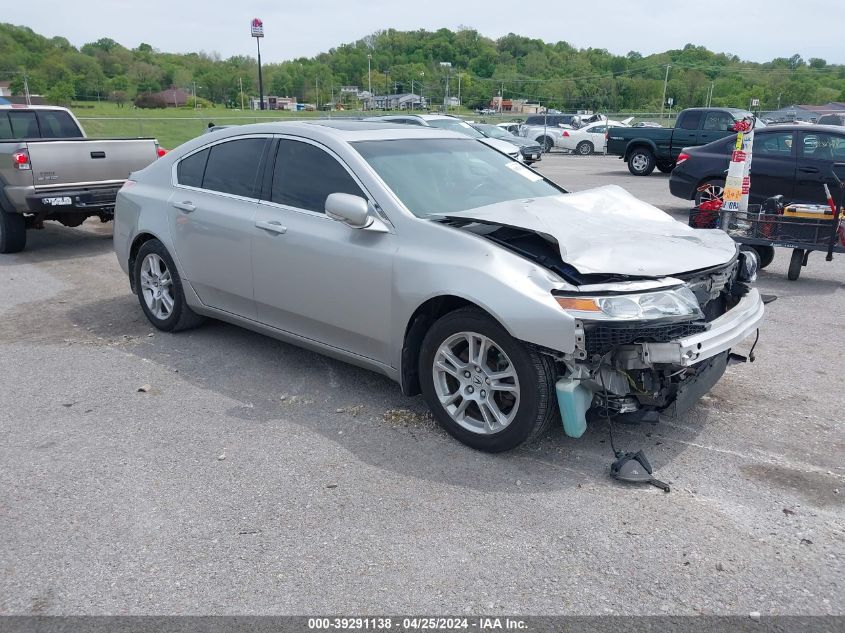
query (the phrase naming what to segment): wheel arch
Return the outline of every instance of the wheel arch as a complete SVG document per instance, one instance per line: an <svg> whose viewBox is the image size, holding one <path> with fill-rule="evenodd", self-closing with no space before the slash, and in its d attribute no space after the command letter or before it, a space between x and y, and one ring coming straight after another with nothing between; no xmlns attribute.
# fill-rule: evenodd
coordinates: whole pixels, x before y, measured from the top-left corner
<svg viewBox="0 0 845 633"><path fill-rule="evenodd" d="M656 161L657 148L654 142L647 139L634 139L628 143L625 151L624 160L628 161L631 155L636 149L643 148L649 149Z"/></svg>
<svg viewBox="0 0 845 633"><path fill-rule="evenodd" d="M475 308L491 317L507 329L497 317L481 306L471 300L455 295L441 295L430 298L417 307L406 324L402 346L400 365L400 383L403 394L407 396L413 396L421 393L418 369L420 348L423 340L430 327L441 317L457 309L469 307Z"/></svg>
<svg viewBox="0 0 845 633"><path fill-rule="evenodd" d="M130 247L128 261L128 266L131 291L135 294L137 294L137 290L133 273L138 252L139 252L144 243L153 240L157 240L163 243L163 241L156 235L147 231L143 231L134 238Z"/></svg>

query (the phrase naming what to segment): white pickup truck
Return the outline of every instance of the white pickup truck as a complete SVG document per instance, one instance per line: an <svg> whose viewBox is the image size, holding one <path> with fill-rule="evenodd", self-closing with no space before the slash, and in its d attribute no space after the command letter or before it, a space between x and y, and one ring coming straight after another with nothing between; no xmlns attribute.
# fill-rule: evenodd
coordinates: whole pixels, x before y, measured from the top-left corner
<svg viewBox="0 0 845 633"><path fill-rule="evenodd" d="M164 153L154 138L112 139L88 139L78 121L68 109L58 107L9 105L0 107L0 253L13 253L25 249L27 228L42 228L44 220L54 220L66 226L78 226L88 217L99 217L104 223L112 219L117 192L131 172L142 169Z"/></svg>

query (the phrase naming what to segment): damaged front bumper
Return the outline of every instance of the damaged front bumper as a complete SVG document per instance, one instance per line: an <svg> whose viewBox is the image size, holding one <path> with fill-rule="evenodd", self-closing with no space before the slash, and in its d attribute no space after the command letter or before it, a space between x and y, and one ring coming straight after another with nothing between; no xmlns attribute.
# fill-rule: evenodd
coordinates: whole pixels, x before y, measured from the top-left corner
<svg viewBox="0 0 845 633"><path fill-rule="evenodd" d="M736 345L756 332L764 315L764 302L756 289L752 289L729 310L708 324L707 330L664 342L637 342L619 345L600 358L596 357L569 365L567 373L556 382L556 391L565 433L572 437L579 437L586 431L586 412L593 407L601 414L656 421L659 414L675 417L688 410L719 381L726 368L730 351Z"/></svg>
<svg viewBox="0 0 845 633"><path fill-rule="evenodd" d="M649 364L667 364L688 367L710 358L728 350L755 332L764 316L764 304L757 289L751 289L746 296L741 299L735 307L713 321L707 331L667 343L642 343L642 361Z"/></svg>

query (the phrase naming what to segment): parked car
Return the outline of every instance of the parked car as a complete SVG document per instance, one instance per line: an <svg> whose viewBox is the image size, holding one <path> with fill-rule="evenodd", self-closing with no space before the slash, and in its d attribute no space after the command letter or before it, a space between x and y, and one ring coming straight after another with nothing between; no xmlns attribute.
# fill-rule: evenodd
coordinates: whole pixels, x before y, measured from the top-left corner
<svg viewBox="0 0 845 633"><path fill-rule="evenodd" d="M496 126L516 136L520 136L519 130L524 123L516 121L510 121L512 122L500 123L496 124Z"/></svg>
<svg viewBox="0 0 845 633"><path fill-rule="evenodd" d="M155 160L163 152L155 139L88 139L78 121L70 111L64 108L45 106L0 105L0 253L20 252L26 247L27 228L40 228L45 220L52 220L71 227L79 226L89 217L98 217L104 222L111 221L117 192L131 171L139 170Z"/></svg>
<svg viewBox="0 0 845 633"><path fill-rule="evenodd" d="M827 114L820 117L819 118L816 123L820 125L830 125L845 126L845 113L833 113L831 114Z"/></svg>
<svg viewBox="0 0 845 633"><path fill-rule="evenodd" d="M568 150L580 155L587 155L597 152L604 152L606 141L606 133L609 125L616 126L625 127L624 122L608 120L604 122L589 125L580 129L566 130L562 131L561 140L557 147Z"/></svg>
<svg viewBox="0 0 845 633"><path fill-rule="evenodd" d="M563 131L563 127L553 126L539 126L529 125L525 123L519 129L520 136L533 141L537 143L543 147L544 152L549 152L555 147L562 147ZM572 128L567 126L567 130Z"/></svg>
<svg viewBox="0 0 845 633"><path fill-rule="evenodd" d="M486 452L508 450L539 434L562 411L565 432L576 438L586 430L586 410L631 418L683 413L723 375L731 348L757 331L764 309L759 293L748 285L756 274L756 257L740 251L723 231L693 229L614 186L570 194L533 171L469 137L443 129L358 121L327 120L316 122L261 123L228 129L187 142L129 180L118 196L114 237L115 252L146 317L158 329L171 332L198 325L204 316L218 318L379 372L399 382L405 395L422 394L439 424L463 443Z"/></svg>
<svg viewBox="0 0 845 633"><path fill-rule="evenodd" d="M731 108L689 108L679 113L675 128L663 129L637 128L623 128L611 127L608 131L607 153L617 155L628 164L628 169L633 175L646 176L652 173L655 167L665 173L671 172L682 148L703 145L723 137L733 134L733 126L736 121L752 116L750 112ZM757 121L758 126L763 127L762 121Z"/></svg>
<svg viewBox="0 0 845 633"><path fill-rule="evenodd" d="M477 139L516 160L522 161L522 155L519 149L515 144L486 136L461 119L450 115L428 114L416 114L412 115L390 115L378 117L370 117L364 120L369 121L380 121L398 124L402 124L451 130Z"/></svg>
<svg viewBox="0 0 845 633"><path fill-rule="evenodd" d="M775 125L755 132L751 168L750 203L761 203L770 196L781 195L788 201L825 204L826 200L823 184L827 182L833 192L835 181L830 173L833 162L845 162L845 129L839 126L803 125ZM670 190L673 195L686 200L694 200L697 205L709 199L722 197L731 153L736 140L734 135L703 146L683 149L678 159L678 163L670 178Z"/></svg>
<svg viewBox="0 0 845 633"><path fill-rule="evenodd" d="M512 134L495 125L475 123L472 126L487 137L502 140L515 145L519 148L523 162L530 164L541 160L543 152L543 148L538 143L525 138L519 137Z"/></svg>

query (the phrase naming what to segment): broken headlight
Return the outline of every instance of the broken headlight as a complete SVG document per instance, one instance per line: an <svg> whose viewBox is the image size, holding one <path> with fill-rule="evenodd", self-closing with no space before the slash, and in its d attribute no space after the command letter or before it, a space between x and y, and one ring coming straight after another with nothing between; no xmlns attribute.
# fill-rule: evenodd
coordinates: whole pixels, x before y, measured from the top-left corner
<svg viewBox="0 0 845 633"><path fill-rule="evenodd" d="M639 321L682 317L703 318L698 302L693 292L686 285L671 289L643 293L596 296L555 296L560 306L575 317L584 320L619 321Z"/></svg>

